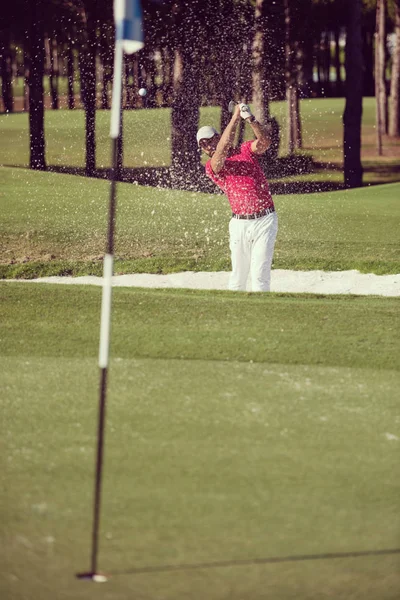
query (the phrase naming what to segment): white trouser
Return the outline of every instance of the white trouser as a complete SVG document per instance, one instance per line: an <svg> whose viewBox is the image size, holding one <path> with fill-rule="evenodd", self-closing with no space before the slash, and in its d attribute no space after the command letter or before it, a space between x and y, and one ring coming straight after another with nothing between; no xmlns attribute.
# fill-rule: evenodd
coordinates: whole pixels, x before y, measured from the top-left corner
<svg viewBox="0 0 400 600"><path fill-rule="evenodd" d="M278 219L276 211L257 219L249 220L232 218L229 225L231 259L232 263L232 271L229 282L229 289L233 291L245 291L249 272L251 276L251 291L270 291L271 268L278 227Z"/></svg>

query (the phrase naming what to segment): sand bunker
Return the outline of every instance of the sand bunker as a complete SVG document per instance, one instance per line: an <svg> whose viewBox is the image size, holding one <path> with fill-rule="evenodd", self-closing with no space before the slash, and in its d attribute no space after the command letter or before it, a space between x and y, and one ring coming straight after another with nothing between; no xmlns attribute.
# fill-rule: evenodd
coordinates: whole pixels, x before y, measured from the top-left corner
<svg viewBox="0 0 400 600"><path fill-rule="evenodd" d="M302 271L280 270L272 270L271 285L271 292L278 292L328 294L346 294L367 295L400 296L400 274L388 275L363 274L355 270L335 272L313 271ZM139 274L117 275L113 277L113 286L160 288L186 288L193 289L226 290L228 285L229 272L183 272L163 275L151 274ZM79 284L102 285L102 277L84 276L82 277L46 277L38 279L23 281L47 283Z"/></svg>

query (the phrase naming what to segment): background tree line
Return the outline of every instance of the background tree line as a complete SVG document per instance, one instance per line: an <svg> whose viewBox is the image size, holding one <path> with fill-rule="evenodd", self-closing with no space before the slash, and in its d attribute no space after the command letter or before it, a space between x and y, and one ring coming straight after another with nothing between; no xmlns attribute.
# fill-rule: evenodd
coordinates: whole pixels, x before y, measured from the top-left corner
<svg viewBox="0 0 400 600"><path fill-rule="evenodd" d="M180 0L143 0L145 47L138 54L124 57L123 109L139 109L144 105L138 94L139 87L147 88L146 108L171 107L172 171L176 178L190 178L197 173L200 165L195 136L198 126L200 106L221 105L221 129L230 118L226 108L232 98L253 103L256 116L270 128L273 143L265 160L275 160L279 149L280 137L279 125L270 115L270 101L287 100L287 153L292 154L302 147L300 99L307 97L346 96L346 105L343 117L345 182L350 188L363 183L360 151L361 137L362 96L375 95L377 99L377 149L381 152L383 134L400 135L399 91L400 85L400 0ZM89 176L95 172L95 121L97 108L108 109L110 104L113 69L114 30L111 0L15 0L3 7L0 30L2 98L5 113L14 111L15 81L18 76L24 80L24 109L29 111L30 137L30 166L34 169L45 169L44 98L43 76L48 75L51 109L60 108L60 81L64 82L63 96L69 109L84 107L86 122L86 171ZM122 164L122 144L120 144L120 164ZM393 44L389 49L388 34Z"/></svg>

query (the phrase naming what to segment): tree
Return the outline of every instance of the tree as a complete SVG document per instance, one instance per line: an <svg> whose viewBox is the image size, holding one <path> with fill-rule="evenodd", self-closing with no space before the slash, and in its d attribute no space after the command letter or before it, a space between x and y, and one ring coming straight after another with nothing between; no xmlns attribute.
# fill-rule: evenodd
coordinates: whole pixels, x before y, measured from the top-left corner
<svg viewBox="0 0 400 600"><path fill-rule="evenodd" d="M221 113L220 130L223 131L227 125L231 117L228 111L229 101L240 91L235 88L235 68L240 50L240 45L241 37L238 33L240 15L237 10L239 4L235 7L231 0L218 0L218 10L215 23L212 24L210 28L206 25L208 31L212 30L214 36L218 36L219 43L218 48L214 49L217 60L215 65L216 69L215 78L218 102L221 106Z"/></svg>
<svg viewBox="0 0 400 600"><path fill-rule="evenodd" d="M336 96L341 97L343 90L343 85L341 73L340 45L340 27L337 23L334 30L335 48L335 54L334 59L336 78Z"/></svg>
<svg viewBox="0 0 400 600"><path fill-rule="evenodd" d="M2 81L2 93L5 111L9 113L13 112L14 103L13 102L12 77L12 59L10 34L10 30L5 24L0 33L0 73Z"/></svg>
<svg viewBox="0 0 400 600"><path fill-rule="evenodd" d="M376 123L377 149L378 155L382 155L383 151L382 146L382 138L383 134L387 133L387 100L386 85L385 68L386 62L385 58L386 42L386 30L385 26L386 8L386 0L377 0L376 13L375 55L375 87L376 109Z"/></svg>
<svg viewBox="0 0 400 600"><path fill-rule="evenodd" d="M395 45L393 51L393 57L391 79L390 105L389 122L389 135L398 137L400 134L400 109L399 105L400 99L400 0L395 0L394 4L395 18L394 16L395 26Z"/></svg>
<svg viewBox="0 0 400 600"><path fill-rule="evenodd" d="M288 153L292 155L295 149L301 147L301 129L299 99L297 53L297 42L294 35L293 12L293 6L289 0L284 0L285 14L285 54L286 60L285 71L286 89L288 142Z"/></svg>
<svg viewBox="0 0 400 600"><path fill-rule="evenodd" d="M57 94L58 93L56 80L59 68L62 68L67 78L67 103L70 110L75 108L74 82L75 78L75 49L80 50L80 34L82 27L84 8L81 0L46 0L47 6L45 27L49 38L53 39L53 52L52 54L54 63L50 75L50 86L52 97L52 105L55 109L58 103ZM56 79L52 85L52 78Z"/></svg>
<svg viewBox="0 0 400 600"><path fill-rule="evenodd" d="M73 44L74 44L72 36L69 33L66 48L67 72L67 91L68 105L68 109L73 110L75 107L74 82L75 65L73 49Z"/></svg>
<svg viewBox="0 0 400 600"><path fill-rule="evenodd" d="M362 20L362 0L348 0L347 15L345 67L346 71L346 92L345 109L343 117L344 129L344 181L347 188L359 187L362 185L361 142L362 103L363 87L363 63L361 18Z"/></svg>
<svg viewBox="0 0 400 600"><path fill-rule="evenodd" d="M81 92L85 113L85 167L86 175L93 176L95 169L96 142L95 133L96 101L96 51L97 47L96 30L96 0L84 0L84 17L82 33L82 40L80 52Z"/></svg>
<svg viewBox="0 0 400 600"><path fill-rule="evenodd" d="M35 169L42 170L46 169L45 150L44 117L44 106L43 87L44 65L45 52L44 51L44 33L43 16L45 9L44 4L44 0L38 0L34 2L27 0L25 8L28 21L27 39L28 43L29 67L29 115L30 137L30 168Z"/></svg>
<svg viewBox="0 0 400 600"><path fill-rule="evenodd" d="M51 99L52 109L59 109L58 83L59 71L59 67L58 46L56 37L47 40L47 45L49 56L50 70L50 74L49 79Z"/></svg>
<svg viewBox="0 0 400 600"><path fill-rule="evenodd" d="M258 120L268 128L271 139L270 147L260 160L266 168L271 161L276 159L279 151L280 137L280 131L277 119L271 118L270 109L270 102L274 95L274 82L276 71L279 66L279 54L283 55L283 46L281 42L279 33L284 25L284 17L281 4L277 3L271 5L265 0L257 0L255 7L254 32L252 49L253 53L253 71L252 75L254 112Z"/></svg>
<svg viewBox="0 0 400 600"><path fill-rule="evenodd" d="M363 88L365 96L375 96L374 64L374 46L376 22L376 0L363 0L363 14L362 25L363 45L364 67L364 83Z"/></svg>
<svg viewBox="0 0 400 600"><path fill-rule="evenodd" d="M189 183L199 167L199 152L196 139L199 117L200 95L200 82L201 76L200 69L202 53L205 47L205 28L201 26L204 15L205 4L200 0L193 0L193 2L176 5L174 30L175 34L174 89L171 116L171 151L172 164L171 173L175 184L183 185Z"/></svg>
<svg viewBox="0 0 400 600"><path fill-rule="evenodd" d="M265 39L268 34L268 27L266 9L266 0L256 0L253 45L253 95L254 111L257 118L261 123L267 122L270 118L269 101L270 96L268 83L266 75L266 41Z"/></svg>

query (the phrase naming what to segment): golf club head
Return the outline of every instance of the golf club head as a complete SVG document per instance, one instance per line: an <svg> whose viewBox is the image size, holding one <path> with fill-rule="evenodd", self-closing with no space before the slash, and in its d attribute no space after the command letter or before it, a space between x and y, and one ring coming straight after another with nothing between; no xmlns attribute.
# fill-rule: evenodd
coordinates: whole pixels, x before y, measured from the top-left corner
<svg viewBox="0 0 400 600"><path fill-rule="evenodd" d="M228 107L228 111L229 113L233 113L234 110L237 103L233 100L232 99L229 103Z"/></svg>

